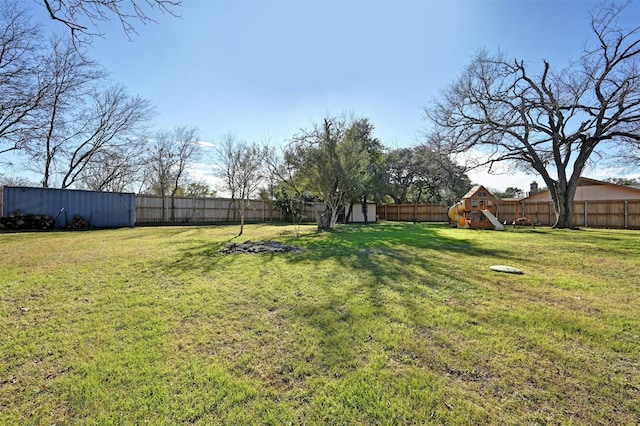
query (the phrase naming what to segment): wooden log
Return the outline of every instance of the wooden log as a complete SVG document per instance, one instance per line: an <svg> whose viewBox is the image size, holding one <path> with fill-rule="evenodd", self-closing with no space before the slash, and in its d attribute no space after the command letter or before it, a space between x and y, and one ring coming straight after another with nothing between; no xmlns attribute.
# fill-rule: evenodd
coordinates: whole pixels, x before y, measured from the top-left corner
<svg viewBox="0 0 640 426"><path fill-rule="evenodd" d="M44 230L53 228L54 223L53 217L46 215L40 215L29 213L24 214L18 210L5 217L0 217L0 229L4 230L25 229L42 229Z"/></svg>

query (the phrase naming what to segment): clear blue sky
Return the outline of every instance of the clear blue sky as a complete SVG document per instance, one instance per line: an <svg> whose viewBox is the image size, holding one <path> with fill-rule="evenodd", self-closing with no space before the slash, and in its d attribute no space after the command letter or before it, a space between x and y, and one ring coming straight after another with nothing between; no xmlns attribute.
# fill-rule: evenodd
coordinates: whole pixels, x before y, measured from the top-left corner
<svg viewBox="0 0 640 426"><path fill-rule="evenodd" d="M588 13L596 2L563 0L556 1L478 0L457 1L324 0L183 0L183 6L177 10L181 19L155 14L159 24L138 26L139 34L130 42L117 25L101 25L104 38L95 40L88 54L110 70L113 79L127 86L129 90L150 100L158 108L157 127L169 129L176 125L198 126L202 140L214 143L225 133L232 132L242 139L259 141L269 135L274 144L290 138L295 132L328 115L351 111L358 116L366 116L375 124L377 137L390 148L417 144L421 130L426 127L421 107L438 96L439 92L461 72L477 49L501 50L537 65L544 59L561 67L578 56L584 41L590 35ZM526 190L533 177L521 176L496 179L472 175L478 182L497 189L516 185Z"/></svg>

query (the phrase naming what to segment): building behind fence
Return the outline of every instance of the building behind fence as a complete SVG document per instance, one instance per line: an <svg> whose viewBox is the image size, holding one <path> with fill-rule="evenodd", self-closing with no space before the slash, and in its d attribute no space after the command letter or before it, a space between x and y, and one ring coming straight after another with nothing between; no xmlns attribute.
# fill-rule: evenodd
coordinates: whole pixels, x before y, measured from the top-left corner
<svg viewBox="0 0 640 426"><path fill-rule="evenodd" d="M574 212L573 217L575 226L580 227L616 228L629 229L640 229L640 200L599 200L595 201L574 201ZM501 202L498 207L498 219L510 223L518 217L526 217L534 223L546 226L552 226L556 220L552 202L548 201L517 201Z"/></svg>

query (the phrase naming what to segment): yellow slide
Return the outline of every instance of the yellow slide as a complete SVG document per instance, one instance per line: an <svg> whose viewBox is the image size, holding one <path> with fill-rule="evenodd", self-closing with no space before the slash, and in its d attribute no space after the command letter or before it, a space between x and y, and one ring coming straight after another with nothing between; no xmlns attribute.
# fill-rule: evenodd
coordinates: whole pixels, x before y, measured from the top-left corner
<svg viewBox="0 0 640 426"><path fill-rule="evenodd" d="M458 202L448 209L448 216L452 222L456 223L459 228L470 228L467 219L462 215L464 211L464 202Z"/></svg>

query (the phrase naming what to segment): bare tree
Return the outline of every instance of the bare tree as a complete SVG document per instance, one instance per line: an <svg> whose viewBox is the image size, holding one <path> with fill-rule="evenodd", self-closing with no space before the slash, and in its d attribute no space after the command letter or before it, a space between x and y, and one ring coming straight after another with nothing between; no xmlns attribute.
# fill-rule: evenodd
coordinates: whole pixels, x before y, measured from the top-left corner
<svg viewBox="0 0 640 426"><path fill-rule="evenodd" d="M264 160L267 176L266 178L269 184L269 196L275 198L274 205L282 211L285 220L290 220L294 225L297 238L300 234L300 226L306 217L306 209L307 203L310 199L310 194L303 189L303 184L296 175L296 169L295 165L286 160L286 149L277 150L267 142L263 146Z"/></svg>
<svg viewBox="0 0 640 426"><path fill-rule="evenodd" d="M156 22L152 15L155 10L161 13L176 16L175 10L182 4L182 0L74 0L70 1L58 0L41 0L51 19L64 25L69 29L74 45L87 42L93 36L99 35L97 28L101 22L108 22L114 19L118 21L127 37L137 34L136 27L136 22L143 25Z"/></svg>
<svg viewBox="0 0 640 426"><path fill-rule="evenodd" d="M66 151L66 165L61 187L66 188L72 185L80 178L82 170L89 164L99 160L99 154L112 154L125 152L138 142L144 133L148 121L153 114L153 110L148 101L138 96L130 96L123 87L113 86L104 91L92 94L86 110L79 113L77 123L81 124L73 134L78 143L74 144L73 148Z"/></svg>
<svg viewBox="0 0 640 426"><path fill-rule="evenodd" d="M525 62L520 60L511 61L502 53L491 55L485 52L479 52L460 78L443 92L442 98L426 109L427 116L435 123L437 130L448 141L451 152L461 152L473 149L484 149L488 156L487 165L500 161L514 162L526 170L534 170L541 175L551 193L557 218L556 228L573 228L573 201L579 178L586 165L598 155L605 155L605 149L618 144L629 144L640 140L637 130L640 117L640 27L624 28L619 25L619 19L628 8L629 3L618 5L610 2L595 9L590 22L596 44L585 49L581 58L564 70L556 71L548 61L544 61L540 72L536 75Z"/></svg>
<svg viewBox="0 0 640 426"><path fill-rule="evenodd" d="M144 138L130 139L126 146L121 146L119 150L113 151L100 152L96 154L91 162L84 167L79 176L76 185L80 188L96 191L123 192L136 192L136 188L140 186L144 179L144 174L146 139Z"/></svg>
<svg viewBox="0 0 640 426"><path fill-rule="evenodd" d="M0 173L0 187L5 186L33 186L34 184L27 179L22 177L5 176L3 173Z"/></svg>
<svg viewBox="0 0 640 426"><path fill-rule="evenodd" d="M623 144L619 146L615 154L608 163L612 166L619 169L629 171L632 173L638 171L640 167L640 141L635 141L630 144ZM638 122L636 128L632 133L640 135L640 122Z"/></svg>
<svg viewBox="0 0 640 426"><path fill-rule="evenodd" d="M198 159L200 155L199 136L198 128L182 126L174 128L173 134L174 138L174 146L175 148L173 156L175 162L173 168L171 195L171 220L175 222L175 197L180 187L183 180L186 176L187 167L189 163Z"/></svg>
<svg viewBox="0 0 640 426"><path fill-rule="evenodd" d="M40 83L40 77L42 73L41 62L39 57L40 41L40 31L30 20L24 9L14 1L2 0L0 4L0 154L23 149L30 139L28 136L32 130L38 127L36 116L45 99L48 88Z"/></svg>
<svg viewBox="0 0 640 426"><path fill-rule="evenodd" d="M96 168L91 163L98 161L132 158L132 148L139 145L139 132L152 113L151 105L142 98L128 95L122 87L110 86L106 79L106 73L93 62L87 59L77 45L61 38L54 38L49 45L43 42L41 29L32 24L22 2L11 0L0 0L0 154L11 152L18 155L12 158L29 160L26 167L42 174L42 185L47 186L54 184L66 187L85 184L80 182L89 176L84 172ZM96 1L46 2L57 14L74 9L88 11L85 7L91 2L97 8L114 6L123 12L124 2L117 0L111 2ZM144 14L144 8L140 4L137 8Z"/></svg>
<svg viewBox="0 0 640 426"><path fill-rule="evenodd" d="M265 178L263 163L264 155L263 149L257 143L250 143L237 139L233 134L227 134L216 147L215 154L216 167L214 172L225 181L222 189L227 191L231 194L232 200L237 205L240 217L240 230L238 236L243 234L245 219L245 211L250 205L251 199L256 193Z"/></svg>
<svg viewBox="0 0 640 426"><path fill-rule="evenodd" d="M32 159L32 170L42 173L44 186L52 186L51 177L56 174L56 185L62 188L68 188L81 183L86 176L85 171L94 167L107 158L129 158L134 147L140 151L141 137L153 111L148 101L138 96L130 96L123 87L112 86L100 91L89 88L87 92L80 92L77 85L69 89L64 89L56 83L51 93L52 99L42 113L43 126L32 133L35 142L26 150ZM70 84L80 81L72 78Z"/></svg>
<svg viewBox="0 0 640 426"><path fill-rule="evenodd" d="M102 69L79 53L76 48L64 39L57 37L51 40L50 49L43 59L43 72L40 80L46 89L45 98L38 115L38 120L41 124L34 129L31 135L32 143L25 147L30 157L30 168L42 174L42 187L50 187L56 164L72 146L76 142L73 133L77 123L73 122L79 106L84 106L85 99L92 91L97 83L104 81L106 74Z"/></svg>
<svg viewBox="0 0 640 426"><path fill-rule="evenodd" d="M165 200L170 192L173 171L172 170L174 161L173 156L174 147L173 142L166 132L162 132L157 134L153 143L149 148L147 159L146 179L148 183L148 192L161 196L162 210L161 219L162 223L166 221L166 209Z"/></svg>
<svg viewBox="0 0 640 426"><path fill-rule="evenodd" d="M31 24L24 12L15 2L3 1L0 5L0 153L13 151L28 161L26 167L42 175L41 184L46 187L56 184L64 188L74 185L88 166L100 156L117 154L119 150L130 150L140 128L150 117L152 110L147 100L128 95L122 87L108 87L105 72L69 42L59 37L51 39L48 45L41 43L39 30Z"/></svg>
<svg viewBox="0 0 640 426"><path fill-rule="evenodd" d="M165 210L165 198L169 195L171 202L171 221L175 221L175 198L185 179L188 165L199 158L201 153L199 143L199 130L194 127L181 126L175 128L171 131L161 130L157 132L154 142L149 150L147 168L152 192L162 197L162 221L166 221Z"/></svg>

